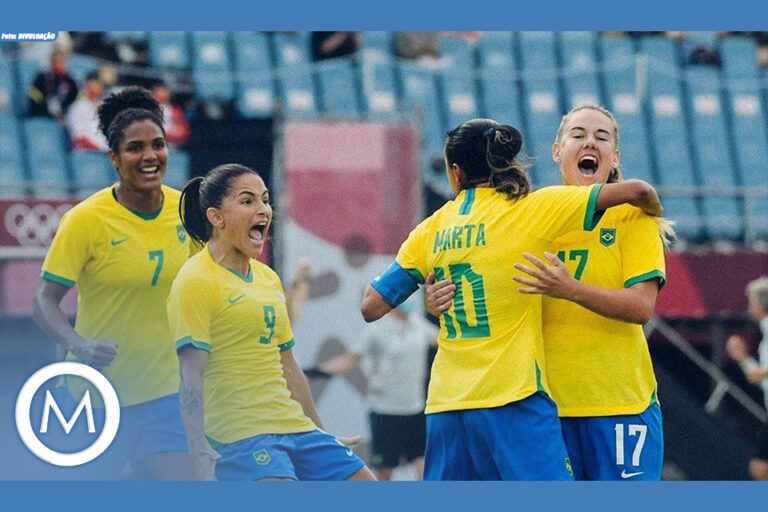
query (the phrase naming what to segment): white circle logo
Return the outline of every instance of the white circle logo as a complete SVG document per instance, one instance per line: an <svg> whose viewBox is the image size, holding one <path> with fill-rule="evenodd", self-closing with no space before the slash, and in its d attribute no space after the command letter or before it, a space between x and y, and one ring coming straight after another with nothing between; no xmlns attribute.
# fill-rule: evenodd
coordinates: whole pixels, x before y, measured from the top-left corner
<svg viewBox="0 0 768 512"><path fill-rule="evenodd" d="M60 362L43 367L32 375L23 385L17 399L15 410L15 418L17 429L22 440L29 450L38 457L54 465L71 467L84 464L98 457L109 447L117 433L120 417L119 401L115 390L105 376L92 367L77 362ZM30 412L33 397L41 386L50 379L62 375L71 375L80 377L90 382L101 395L105 409L105 423L101 433L91 445L81 451L73 453L60 453L49 448L40 441L34 431L31 423ZM83 408L88 407L87 413L92 419L92 413L89 395L86 393L87 401L83 400L65 427L63 419L59 418L67 433ZM52 399L55 412L59 415L58 407ZM44 414L48 413L48 393Z"/></svg>

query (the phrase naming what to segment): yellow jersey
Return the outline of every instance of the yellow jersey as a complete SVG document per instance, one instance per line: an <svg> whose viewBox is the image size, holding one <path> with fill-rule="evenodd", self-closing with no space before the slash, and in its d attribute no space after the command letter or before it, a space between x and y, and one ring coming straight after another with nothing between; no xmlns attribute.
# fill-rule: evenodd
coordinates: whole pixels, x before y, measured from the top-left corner
<svg viewBox="0 0 768 512"><path fill-rule="evenodd" d="M281 434L313 431L317 427L304 413L300 404L292 398L283 374L280 352L291 349L294 343L281 282L274 270L255 260L251 260L249 273L243 276L214 262L207 246L186 263L177 276L169 295L167 308L176 350L189 345L210 352L204 377L205 431L213 447L264 434Z"/></svg>
<svg viewBox="0 0 768 512"><path fill-rule="evenodd" d="M64 215L42 267L42 278L70 287L77 285L79 298L75 329L85 339L110 338L118 343L118 355L103 372L115 387L122 406L133 405L178 392L179 379L178 363L171 345L171 335L166 315L165 302L175 276L192 251L192 244L178 217L179 191L163 185L163 204L157 212L149 215L130 210L116 201L112 187L101 190L78 204ZM85 388L81 379L72 379L69 386L74 396L80 396ZM68 354L67 360L77 360L72 354Z"/></svg>
<svg viewBox="0 0 768 512"><path fill-rule="evenodd" d="M601 184L590 187L547 187L515 201L491 188L474 188L461 191L459 195L417 226L402 245L394 263L387 272L371 283L389 305L395 307L421 284L428 272L433 271L438 279L450 278L458 286L452 307L441 316L438 350L432 369L426 408L427 413L501 406L524 398L540 390L547 391L541 321L541 297L518 293L513 274L522 275L512 267L525 251L537 253L548 250L555 239L569 231L593 228L602 213L595 210Z"/></svg>
<svg viewBox="0 0 768 512"><path fill-rule="evenodd" d="M646 409L655 399L656 382L646 340L641 326L604 317L570 301L543 297L543 328L549 386L561 416L599 416L637 414ZM658 278L662 286L665 279L664 247L656 221L637 208L626 205L607 210L594 232L570 232L555 241L551 250L568 266L575 279L605 289L628 288L639 282Z"/></svg>

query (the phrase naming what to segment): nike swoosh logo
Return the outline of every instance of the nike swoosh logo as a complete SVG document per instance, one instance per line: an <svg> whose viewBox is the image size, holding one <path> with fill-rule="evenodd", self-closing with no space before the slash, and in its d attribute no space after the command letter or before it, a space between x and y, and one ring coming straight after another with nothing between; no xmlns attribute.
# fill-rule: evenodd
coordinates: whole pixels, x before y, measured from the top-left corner
<svg viewBox="0 0 768 512"><path fill-rule="evenodd" d="M111 240L110 242L112 246L116 246L128 240L128 238L122 238L124 239L116 240Z"/></svg>
<svg viewBox="0 0 768 512"><path fill-rule="evenodd" d="M641 475L644 473L643 471L631 473L626 473L626 470L623 470L621 474L621 478L624 479L630 478L636 476Z"/></svg>
<svg viewBox="0 0 768 512"><path fill-rule="evenodd" d="M246 294L243 294L233 299L228 299L228 301L230 305L234 304L240 300Z"/></svg>

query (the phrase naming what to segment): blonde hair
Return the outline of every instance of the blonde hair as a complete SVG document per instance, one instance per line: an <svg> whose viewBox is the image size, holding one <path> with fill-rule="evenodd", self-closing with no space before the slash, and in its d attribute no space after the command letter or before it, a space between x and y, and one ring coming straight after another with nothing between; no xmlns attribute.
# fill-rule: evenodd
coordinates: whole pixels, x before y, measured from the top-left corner
<svg viewBox="0 0 768 512"><path fill-rule="evenodd" d="M611 120L613 124L614 149L619 149L619 125L613 113L604 107L597 105L587 104L572 109L564 115L558 128L555 142L559 145L565 132L565 128L572 115L583 110L593 110L601 113ZM674 228L674 221L661 217L656 217L655 219L665 249L668 249L672 241L677 237ZM614 183L623 181L624 177L619 164L612 169L607 179L607 183Z"/></svg>
<svg viewBox="0 0 768 512"><path fill-rule="evenodd" d="M749 299L758 303L764 312L768 313L768 276L762 276L747 284L746 289L746 293Z"/></svg>

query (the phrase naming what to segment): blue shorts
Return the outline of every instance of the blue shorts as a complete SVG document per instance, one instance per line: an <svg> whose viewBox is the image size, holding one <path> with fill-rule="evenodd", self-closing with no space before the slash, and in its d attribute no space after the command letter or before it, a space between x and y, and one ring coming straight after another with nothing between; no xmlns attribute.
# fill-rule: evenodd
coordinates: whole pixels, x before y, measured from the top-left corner
<svg viewBox="0 0 768 512"><path fill-rule="evenodd" d="M149 401L121 408L120 423L116 437L104 453L92 461L77 467L60 469L75 479L102 480L118 479L128 471L143 471L142 459L150 455L166 452L188 452L186 437L181 417L178 395L172 394ZM104 424L104 408L93 407L93 413L96 433L88 433L85 412L80 415L69 434L65 434L63 429L52 414L49 419L49 434L40 434L40 439L44 444L63 452L72 452L80 450L93 443ZM64 414L68 419L78 404L66 387L60 387L55 390L56 401Z"/></svg>
<svg viewBox="0 0 768 512"><path fill-rule="evenodd" d="M452 411L427 415L427 438L424 480L573 480L555 404L544 392L538 392L526 398L501 407Z"/></svg>
<svg viewBox="0 0 768 512"><path fill-rule="evenodd" d="M296 480L335 481L345 480L364 467L364 463L351 449L340 442L332 435L318 429L310 432L287 434L264 434L220 446L217 450L221 457L216 466L216 479L221 480L242 480L253 481L269 478L286 478Z"/></svg>
<svg viewBox="0 0 768 512"><path fill-rule="evenodd" d="M640 414L597 417L567 417L561 418L564 439L567 447L576 480L642 480L657 481L661 479L663 456L663 441L662 416L658 404L653 404Z"/></svg>

